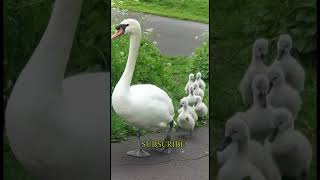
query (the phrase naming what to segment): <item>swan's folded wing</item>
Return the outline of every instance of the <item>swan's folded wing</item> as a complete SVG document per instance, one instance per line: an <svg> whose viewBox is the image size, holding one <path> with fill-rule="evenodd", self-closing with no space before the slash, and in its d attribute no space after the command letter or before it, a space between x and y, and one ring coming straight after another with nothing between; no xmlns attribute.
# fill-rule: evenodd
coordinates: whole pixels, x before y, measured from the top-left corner
<svg viewBox="0 0 320 180"><path fill-rule="evenodd" d="M142 84L138 85L134 85L130 87L130 92L134 97L141 98L149 98L153 100L157 100L161 102L166 103L169 107L169 111L172 116L174 115L174 109L173 104L171 99L165 91L161 89L154 85L148 84Z"/></svg>
<svg viewBox="0 0 320 180"><path fill-rule="evenodd" d="M284 144L279 146L278 146L274 152L273 153L276 157L276 155L280 155L289 154L297 150L296 146L293 144Z"/></svg>

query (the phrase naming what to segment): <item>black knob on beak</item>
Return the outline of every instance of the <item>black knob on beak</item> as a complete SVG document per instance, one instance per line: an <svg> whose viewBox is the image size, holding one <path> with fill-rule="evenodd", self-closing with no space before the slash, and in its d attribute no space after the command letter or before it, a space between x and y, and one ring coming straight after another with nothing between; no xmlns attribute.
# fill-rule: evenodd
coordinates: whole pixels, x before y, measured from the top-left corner
<svg viewBox="0 0 320 180"><path fill-rule="evenodd" d="M130 24L119 24L115 26L116 30L119 30L121 28L123 30L127 29L125 28Z"/></svg>

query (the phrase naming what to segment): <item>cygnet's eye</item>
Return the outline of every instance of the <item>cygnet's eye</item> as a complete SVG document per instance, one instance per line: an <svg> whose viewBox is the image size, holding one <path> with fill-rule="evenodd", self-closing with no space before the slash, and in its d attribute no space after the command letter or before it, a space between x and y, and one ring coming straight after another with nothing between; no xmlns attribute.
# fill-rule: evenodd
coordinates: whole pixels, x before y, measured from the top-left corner
<svg viewBox="0 0 320 180"><path fill-rule="evenodd" d="M232 134L235 134L239 132L235 130L232 130Z"/></svg>

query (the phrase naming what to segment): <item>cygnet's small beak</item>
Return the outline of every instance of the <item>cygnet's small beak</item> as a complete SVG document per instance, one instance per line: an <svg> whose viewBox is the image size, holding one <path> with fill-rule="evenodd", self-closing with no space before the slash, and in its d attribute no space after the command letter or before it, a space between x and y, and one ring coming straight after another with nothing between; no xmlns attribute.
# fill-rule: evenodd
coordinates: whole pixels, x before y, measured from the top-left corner
<svg viewBox="0 0 320 180"><path fill-rule="evenodd" d="M277 136L279 129L277 126L272 133L268 140L269 142L273 142Z"/></svg>
<svg viewBox="0 0 320 180"><path fill-rule="evenodd" d="M232 143L232 137L230 136L226 136L228 137L225 137L224 141L222 143L218 148L217 150L220 152L221 152L228 146Z"/></svg>
<svg viewBox="0 0 320 180"><path fill-rule="evenodd" d="M125 31L124 32L123 28L119 28L111 37L112 40L115 39L120 36L123 35Z"/></svg>
<svg viewBox="0 0 320 180"><path fill-rule="evenodd" d="M271 81L269 84L269 88L267 94L269 94L273 87L273 83Z"/></svg>
<svg viewBox="0 0 320 180"><path fill-rule="evenodd" d="M267 107L266 94L265 92L261 92L260 97L261 104L263 108L266 108Z"/></svg>
<svg viewBox="0 0 320 180"><path fill-rule="evenodd" d="M277 54L276 59L279 60L281 59L285 51L283 50L285 49L279 49Z"/></svg>
<svg viewBox="0 0 320 180"><path fill-rule="evenodd" d="M260 52L260 56L263 61L265 57L265 54L262 52Z"/></svg>

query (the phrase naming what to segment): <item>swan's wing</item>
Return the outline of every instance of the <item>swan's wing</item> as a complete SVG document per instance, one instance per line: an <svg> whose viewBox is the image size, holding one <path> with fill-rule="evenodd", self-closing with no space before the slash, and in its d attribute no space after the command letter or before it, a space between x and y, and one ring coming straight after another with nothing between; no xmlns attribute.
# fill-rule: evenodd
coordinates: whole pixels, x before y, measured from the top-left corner
<svg viewBox="0 0 320 180"><path fill-rule="evenodd" d="M170 115L174 116L174 109L173 104L171 99L165 91L154 85L148 84L140 84L138 85L134 85L130 87L130 93L134 96L144 98L150 98L154 100L157 100L164 103L168 105Z"/></svg>
<svg viewBox="0 0 320 180"><path fill-rule="evenodd" d="M286 144L278 146L274 152L272 153L275 155L280 155L289 154L297 150L297 147L293 144Z"/></svg>

